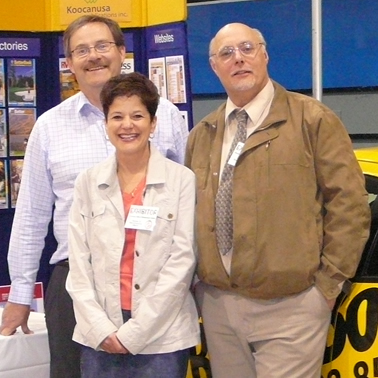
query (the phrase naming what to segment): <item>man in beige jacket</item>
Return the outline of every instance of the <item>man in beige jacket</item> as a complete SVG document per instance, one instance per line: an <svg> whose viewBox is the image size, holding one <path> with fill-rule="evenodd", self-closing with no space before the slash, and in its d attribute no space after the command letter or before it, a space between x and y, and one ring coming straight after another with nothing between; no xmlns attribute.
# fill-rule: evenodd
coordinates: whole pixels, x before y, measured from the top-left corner
<svg viewBox="0 0 378 378"><path fill-rule="evenodd" d="M368 236L370 216L363 176L354 155L349 137L341 122L333 112L321 103L307 96L287 91L269 78L267 67L269 58L264 38L259 31L242 24L235 23L224 26L210 43L210 64L226 90L228 101L202 120L190 133L187 148L186 165L196 173L197 185L197 238L199 253L198 275L201 281L196 285L196 293L202 313L214 378L227 378L234 376L240 378L319 378L331 312L344 281L353 276ZM235 113L240 111L249 117L244 121ZM239 140L235 148L231 145L234 139ZM245 139L238 139L243 132Z"/></svg>

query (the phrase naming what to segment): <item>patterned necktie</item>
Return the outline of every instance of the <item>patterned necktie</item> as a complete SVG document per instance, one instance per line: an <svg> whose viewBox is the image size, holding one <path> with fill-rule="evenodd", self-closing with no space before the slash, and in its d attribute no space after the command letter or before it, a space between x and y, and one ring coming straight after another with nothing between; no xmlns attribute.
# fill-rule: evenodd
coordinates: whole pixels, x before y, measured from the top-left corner
<svg viewBox="0 0 378 378"><path fill-rule="evenodd" d="M231 146L223 171L218 191L215 198L216 234L218 248L222 255L224 255L228 253L232 247L233 243L233 224L232 201L232 186L234 166L227 163L239 142L245 143L246 139L246 127L248 115L245 110L241 110L236 113L237 125L237 131Z"/></svg>

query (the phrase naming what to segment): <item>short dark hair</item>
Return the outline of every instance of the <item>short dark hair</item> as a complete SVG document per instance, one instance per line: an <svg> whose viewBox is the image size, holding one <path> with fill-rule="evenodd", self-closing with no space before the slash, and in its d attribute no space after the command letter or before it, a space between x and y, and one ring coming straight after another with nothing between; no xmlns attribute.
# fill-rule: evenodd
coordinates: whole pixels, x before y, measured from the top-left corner
<svg viewBox="0 0 378 378"><path fill-rule="evenodd" d="M113 37L115 43L117 47L125 46L124 36L121 29L118 24L118 23L111 19L104 17L93 15L85 15L73 21L67 28L64 33L63 37L64 53L66 57L71 57L70 39L75 32L82 27L90 23L102 23L108 26Z"/></svg>
<svg viewBox="0 0 378 378"><path fill-rule="evenodd" d="M104 86L100 94L100 98L106 120L107 120L109 109L116 97L130 97L134 95L139 97L143 105L145 105L150 115L151 120L155 117L157 108L159 103L160 96L154 83L145 76L136 72L126 74L121 74L110 79Z"/></svg>

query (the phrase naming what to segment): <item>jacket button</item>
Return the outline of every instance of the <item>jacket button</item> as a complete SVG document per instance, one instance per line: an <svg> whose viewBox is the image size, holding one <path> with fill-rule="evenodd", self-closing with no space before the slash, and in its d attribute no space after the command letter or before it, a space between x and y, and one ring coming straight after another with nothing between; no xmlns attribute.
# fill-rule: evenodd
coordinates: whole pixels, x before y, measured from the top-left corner
<svg viewBox="0 0 378 378"><path fill-rule="evenodd" d="M234 283L230 285L232 286L230 287L234 288L238 288L238 285Z"/></svg>
<svg viewBox="0 0 378 378"><path fill-rule="evenodd" d="M169 213L168 215L168 219L172 219L173 218L173 214Z"/></svg>
<svg viewBox="0 0 378 378"><path fill-rule="evenodd" d="M141 287L137 284L134 285L136 286L134 286L136 290L139 290L140 288Z"/></svg>

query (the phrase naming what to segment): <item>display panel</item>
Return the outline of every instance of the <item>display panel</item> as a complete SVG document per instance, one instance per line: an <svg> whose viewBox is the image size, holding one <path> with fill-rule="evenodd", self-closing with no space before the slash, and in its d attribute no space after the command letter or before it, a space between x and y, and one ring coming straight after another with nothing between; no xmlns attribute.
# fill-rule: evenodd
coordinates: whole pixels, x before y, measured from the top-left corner
<svg viewBox="0 0 378 378"><path fill-rule="evenodd" d="M0 195L0 210L15 208L22 175L23 159L30 135L37 116L37 94L36 75L37 59L40 55L40 38L0 38L0 72Z"/></svg>
<svg viewBox="0 0 378 378"><path fill-rule="evenodd" d="M146 50L148 65L147 69L150 80L154 82L159 91L160 96L166 98L176 105L186 116L185 120L190 130L193 126L193 123L191 97L192 98L190 81L188 51L186 29L186 24L181 23L170 24L148 28L146 31Z"/></svg>

